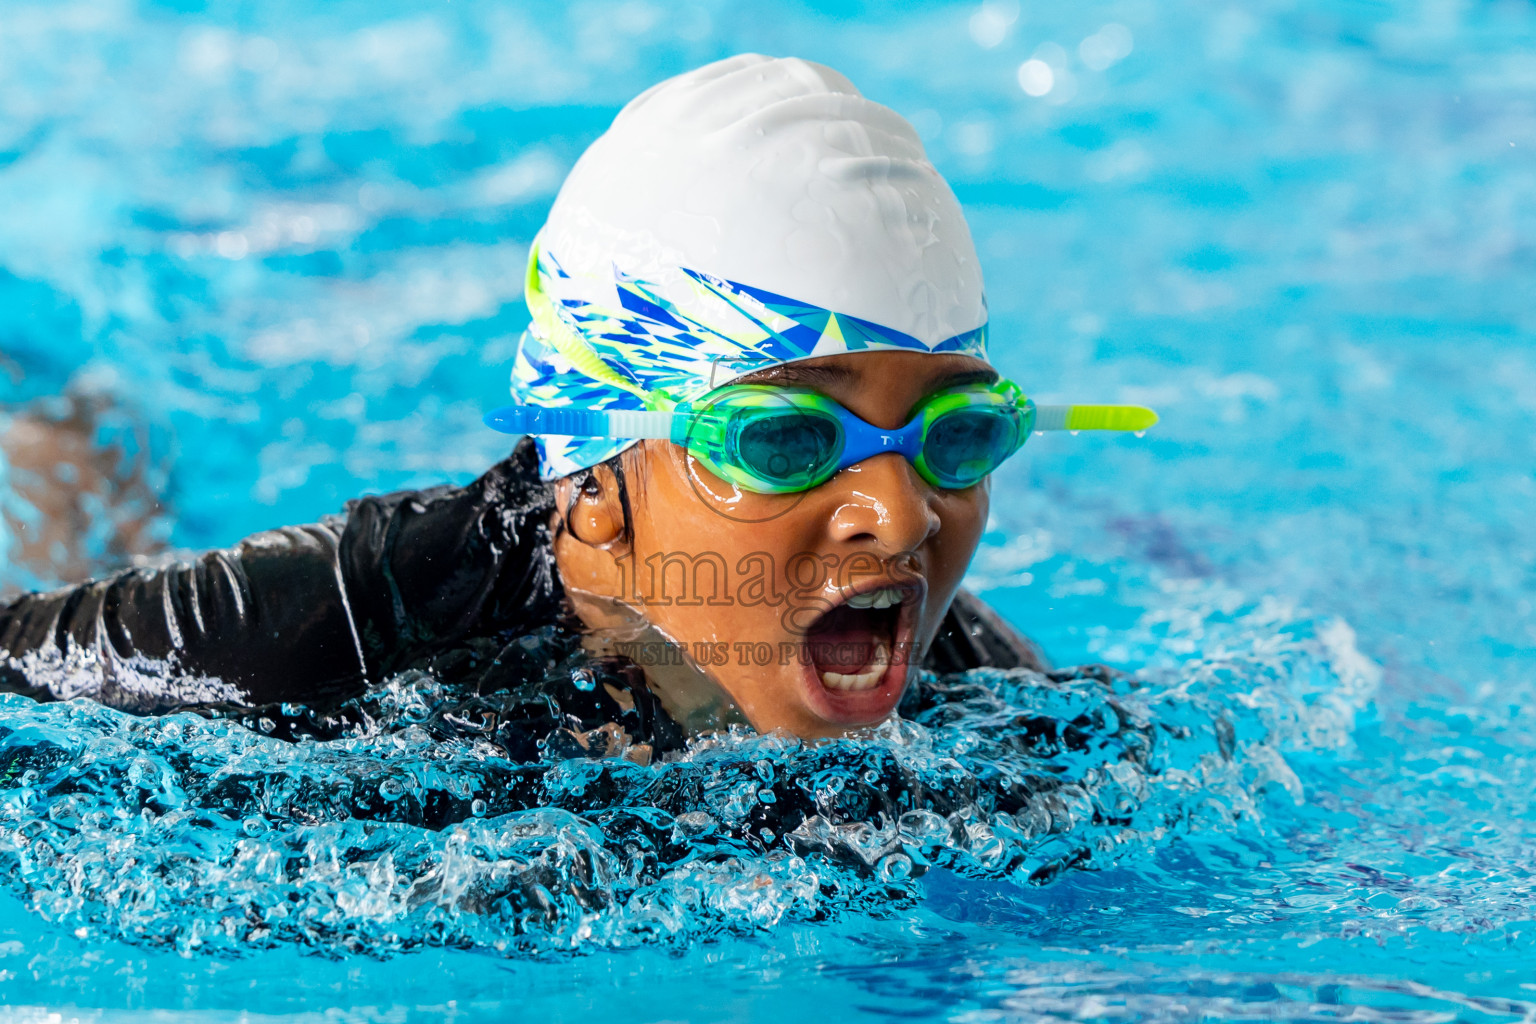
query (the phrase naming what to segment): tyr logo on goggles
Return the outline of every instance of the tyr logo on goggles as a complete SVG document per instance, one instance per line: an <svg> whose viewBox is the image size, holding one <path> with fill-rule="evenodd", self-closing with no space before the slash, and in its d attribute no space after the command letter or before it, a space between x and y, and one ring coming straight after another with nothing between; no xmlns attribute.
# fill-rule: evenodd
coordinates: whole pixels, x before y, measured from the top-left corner
<svg viewBox="0 0 1536 1024"><path fill-rule="evenodd" d="M484 418L487 425L505 433L624 439L665 438L685 448L718 476L751 492L788 493L814 489L842 470L884 452L899 452L932 486L955 490L976 485L1021 447L1034 430L1144 430L1158 421L1154 411L1138 406L1036 406L1015 384L1005 380L989 384L967 384L928 395L905 425L892 431L866 422L829 397L804 388L744 384L724 387L695 400L657 411L608 411L516 405L493 411Z"/></svg>

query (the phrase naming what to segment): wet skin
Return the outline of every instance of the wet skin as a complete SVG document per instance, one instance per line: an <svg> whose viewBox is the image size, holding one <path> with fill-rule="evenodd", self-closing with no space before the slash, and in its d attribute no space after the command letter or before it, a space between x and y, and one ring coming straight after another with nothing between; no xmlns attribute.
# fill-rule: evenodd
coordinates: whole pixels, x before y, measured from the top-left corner
<svg viewBox="0 0 1536 1024"><path fill-rule="evenodd" d="M578 494L574 477L558 482L557 506L571 511L554 547L561 579L580 618L592 629L612 628L625 616L638 618L691 653L707 643L728 655L703 668L759 731L782 729L809 740L880 722L892 712L942 620L979 542L989 509L989 480L964 490L935 489L898 453L881 454L850 467L815 489L798 494L754 494L719 479L679 445L652 439L626 451L623 463L633 529L626 531L617 479L604 468ZM974 357L903 352L865 352L801 361L737 381L813 388L880 428L900 428L925 396L956 383L995 379L995 372ZM887 588L900 590L900 609L887 613L896 644L878 684L847 691L827 684L805 645L830 620L823 617L849 598ZM773 656L765 666L737 644L767 644ZM728 575L717 585L714 570L723 565ZM862 621L850 605L843 617Z"/></svg>

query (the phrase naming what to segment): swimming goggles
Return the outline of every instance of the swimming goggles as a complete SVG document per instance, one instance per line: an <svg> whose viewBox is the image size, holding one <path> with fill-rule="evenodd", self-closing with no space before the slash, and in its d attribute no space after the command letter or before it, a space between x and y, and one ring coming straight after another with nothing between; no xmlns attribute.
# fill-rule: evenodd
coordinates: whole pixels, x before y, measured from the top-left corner
<svg viewBox="0 0 1536 1024"><path fill-rule="evenodd" d="M717 476L746 490L759 493L793 493L817 487L842 470L881 453L894 452L904 456L927 482L941 489L963 489L977 484L1020 448L1033 431L1092 430L1142 431L1158 422L1156 412L1140 406L1102 405L1036 406L1014 382L1001 380L991 383L973 383L940 390L925 398L905 425L895 431L872 425L822 393L803 388L765 385L729 385L663 411L605 411L513 405L486 414L485 424L504 433L623 439L666 439L685 448Z"/></svg>

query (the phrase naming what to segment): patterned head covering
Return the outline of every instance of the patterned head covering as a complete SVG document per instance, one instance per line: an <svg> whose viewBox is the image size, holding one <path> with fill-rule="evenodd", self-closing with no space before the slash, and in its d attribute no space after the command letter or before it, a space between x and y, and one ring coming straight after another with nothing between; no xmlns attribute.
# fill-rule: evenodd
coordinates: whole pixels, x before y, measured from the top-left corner
<svg viewBox="0 0 1536 1024"><path fill-rule="evenodd" d="M704 394L742 375L802 359L864 351L898 350L986 356L986 311L974 249L959 206L905 119L863 97L840 74L804 61L743 54L659 84L628 105L574 167L530 253L525 294L533 320L522 339L512 377L512 394L521 404L611 411L663 408ZM603 462L635 441L544 436L537 438L543 478L554 479Z"/></svg>

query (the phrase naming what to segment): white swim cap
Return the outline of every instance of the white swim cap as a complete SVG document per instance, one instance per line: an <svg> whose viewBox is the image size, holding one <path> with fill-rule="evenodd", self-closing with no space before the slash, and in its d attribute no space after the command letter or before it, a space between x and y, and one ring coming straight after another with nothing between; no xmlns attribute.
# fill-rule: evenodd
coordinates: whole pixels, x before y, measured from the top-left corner
<svg viewBox="0 0 1536 1024"><path fill-rule="evenodd" d="M800 358L860 350L899 349L985 355L986 307L977 257L959 202L927 158L913 126L893 111L865 98L837 71L804 60L743 54L661 82L629 103L571 170L534 245L527 296L535 321L520 350L512 393L529 404L594 408L645 408L660 389L675 399L691 398L744 373ZM540 439L546 477L558 476L603 460L633 442Z"/></svg>
<svg viewBox="0 0 1536 1024"><path fill-rule="evenodd" d="M913 127L895 112L862 96L845 77L827 67L799 59L743 54L661 82L630 102L569 173L539 237L569 273L609 274L615 262L629 275L649 278L661 267L682 265L881 324L933 344L981 325L986 318L980 269L959 202L927 157Z"/></svg>

